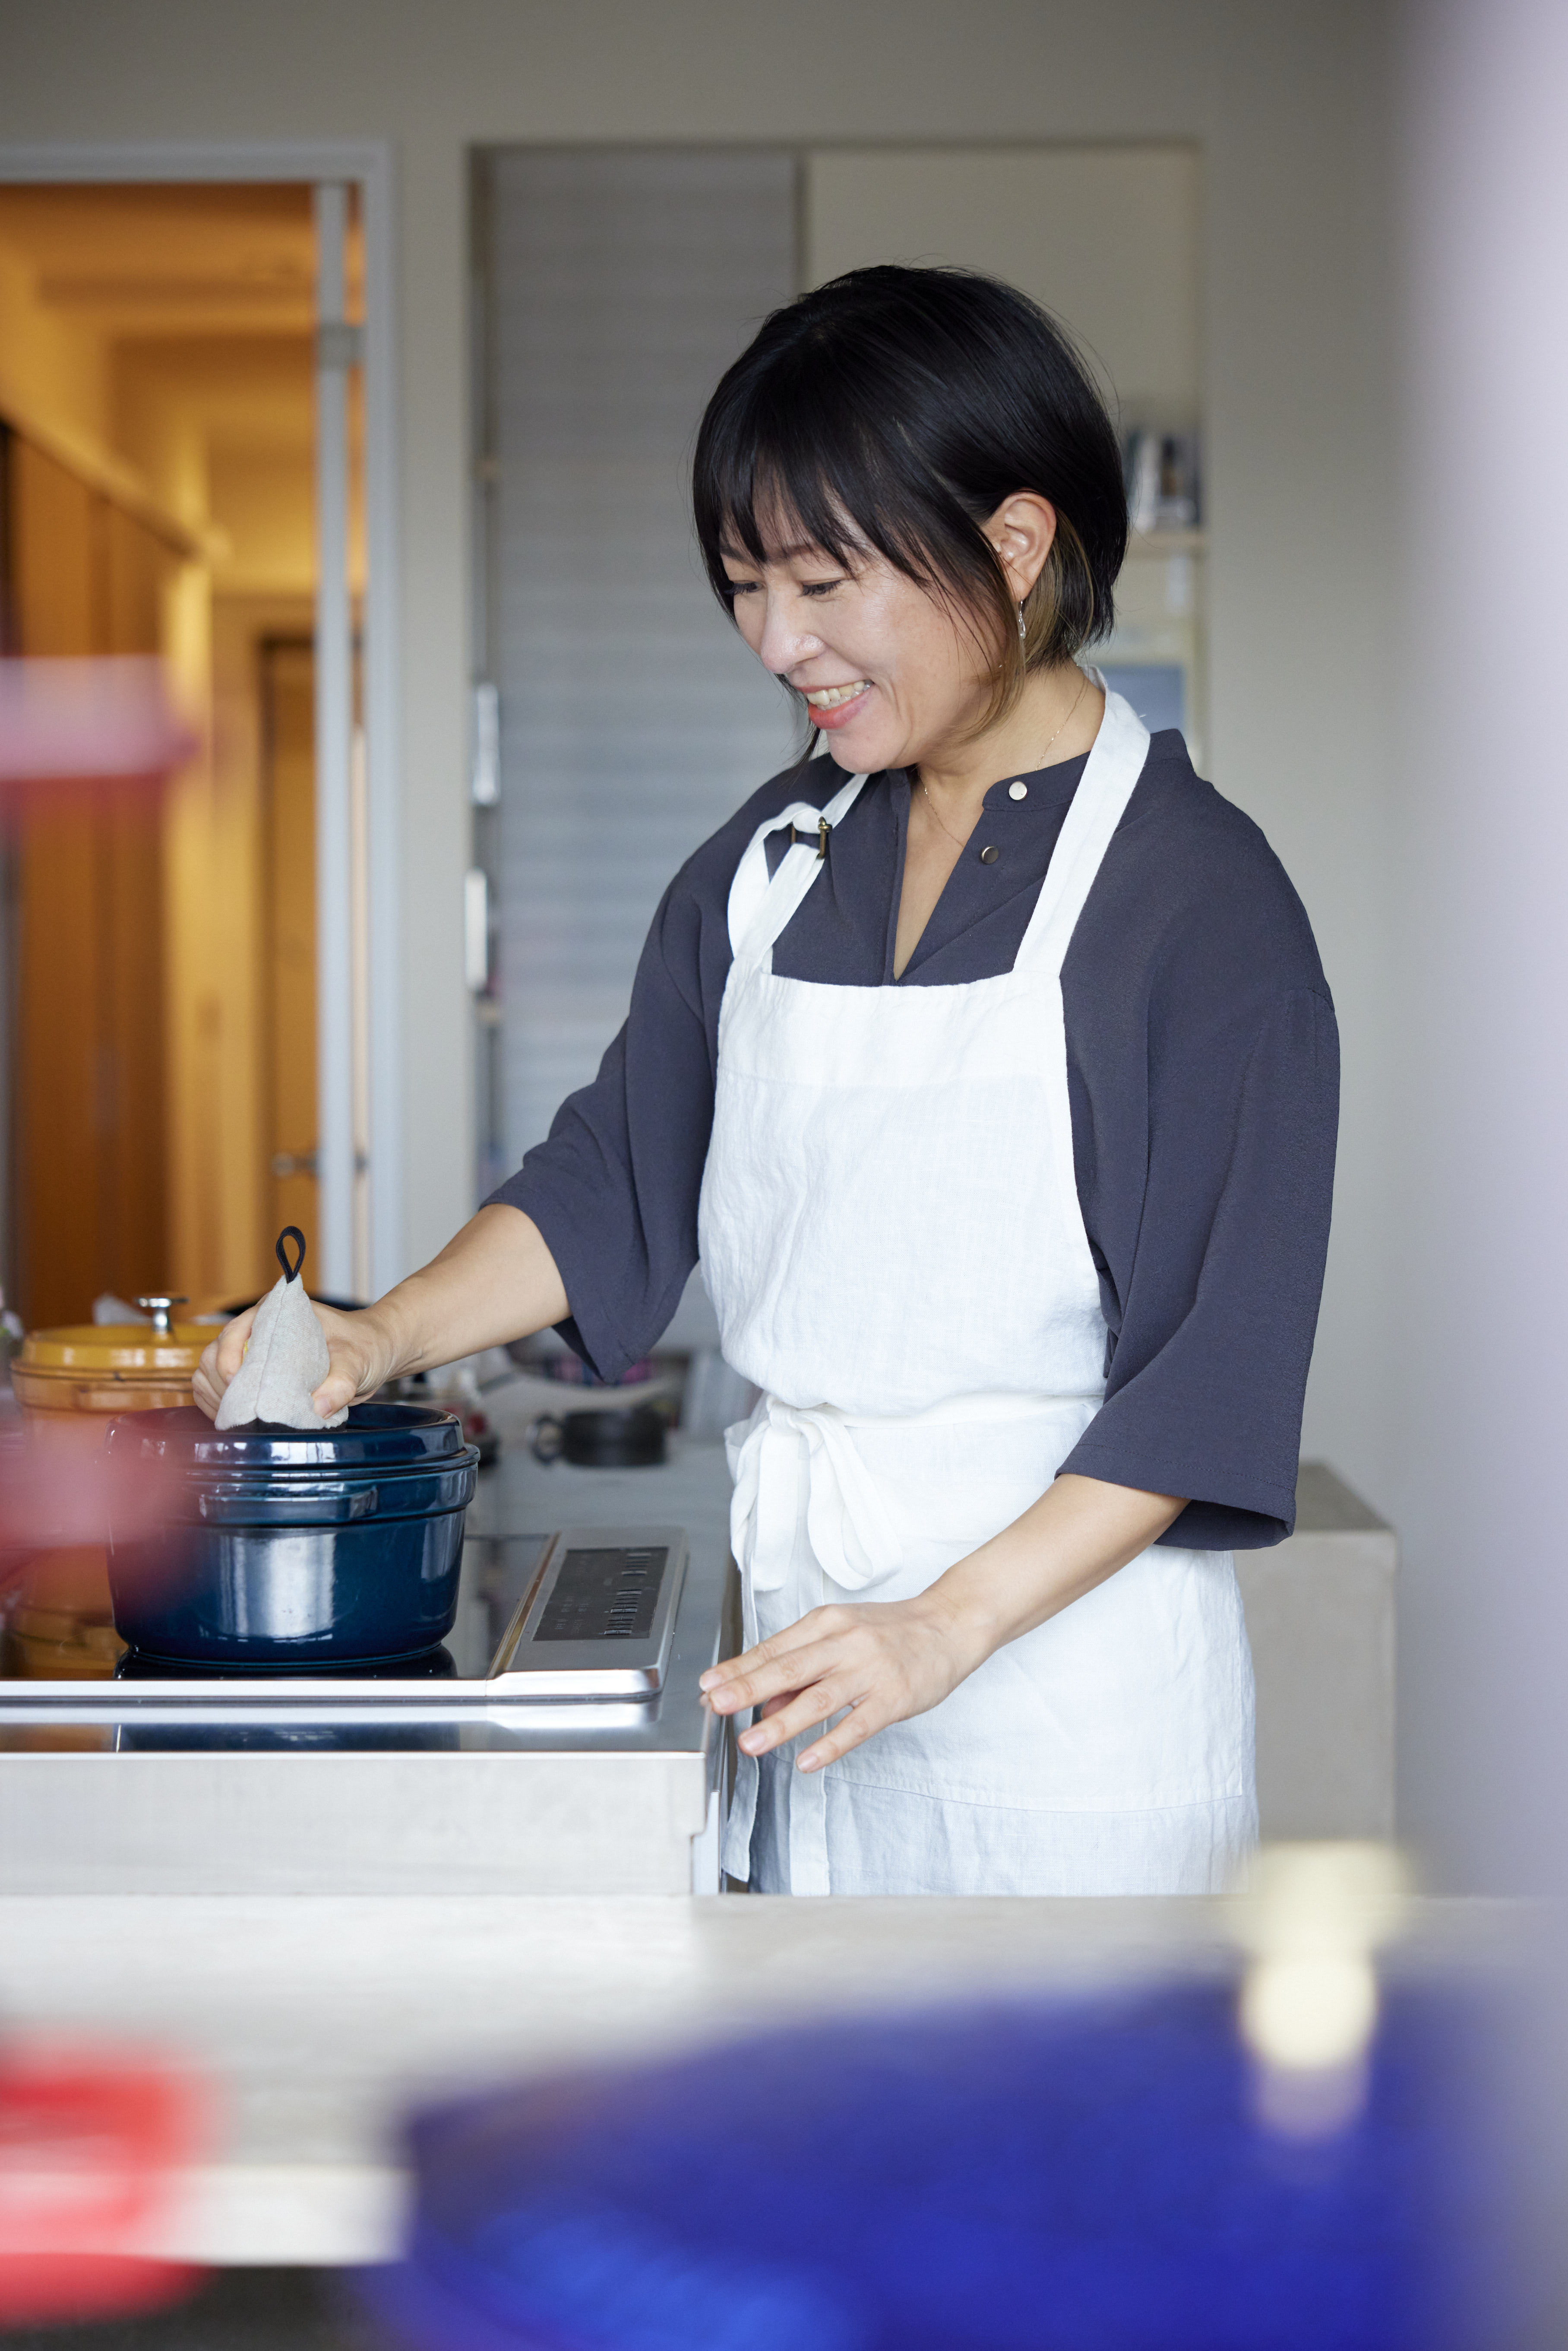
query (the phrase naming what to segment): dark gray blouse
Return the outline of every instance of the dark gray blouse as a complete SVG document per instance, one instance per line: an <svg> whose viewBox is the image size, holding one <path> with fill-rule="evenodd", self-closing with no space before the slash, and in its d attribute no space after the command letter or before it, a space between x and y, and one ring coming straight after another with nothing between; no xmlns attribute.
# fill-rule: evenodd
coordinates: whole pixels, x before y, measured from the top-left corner
<svg viewBox="0 0 1568 2351"><path fill-rule="evenodd" d="M1062 975L1077 1186L1108 1323L1106 1401L1063 1468L1118 1484L1192 1498L1163 1541L1213 1549L1266 1546L1291 1531L1302 1397L1317 1315L1329 1227L1337 1114L1338 1049L1333 1004L1303 908L1259 828L1196 776L1179 733L1159 733L1074 931ZM656 914L639 965L627 1022L606 1052L596 1081L563 1103L549 1136L491 1197L527 1211L551 1248L573 1311L561 1333L603 1378L616 1378L657 1343L696 1259L697 1205L712 1119L719 1005L730 965L727 901L737 863L759 823L795 799L824 806L844 778L826 757L769 781L681 868ZM1084 760L1000 778L901 980L892 971L911 787L897 771L872 780L832 837L829 863L773 951L779 975L841 986L960 985L1011 969ZM783 831L768 846L775 865L789 843Z"/></svg>

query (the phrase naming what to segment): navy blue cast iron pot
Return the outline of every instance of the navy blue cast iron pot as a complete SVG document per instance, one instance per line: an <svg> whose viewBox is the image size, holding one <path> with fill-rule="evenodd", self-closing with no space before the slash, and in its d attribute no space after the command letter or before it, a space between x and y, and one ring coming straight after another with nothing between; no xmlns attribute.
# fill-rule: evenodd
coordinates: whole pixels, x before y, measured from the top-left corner
<svg viewBox="0 0 1568 2351"><path fill-rule="evenodd" d="M371 1404L354 1406L342 1427L317 1434L263 1425L220 1432L196 1407L137 1413L110 1422L106 1440L111 1461L127 1479L151 1472L160 1478L160 1529L148 1536L144 1510L127 1516L141 1531L118 1534L111 1516L109 1572L116 1630L141 1654L188 1663L318 1669L414 1656L441 1642L455 1620L465 1509L474 1496L477 1457L455 1414L415 1405Z"/></svg>

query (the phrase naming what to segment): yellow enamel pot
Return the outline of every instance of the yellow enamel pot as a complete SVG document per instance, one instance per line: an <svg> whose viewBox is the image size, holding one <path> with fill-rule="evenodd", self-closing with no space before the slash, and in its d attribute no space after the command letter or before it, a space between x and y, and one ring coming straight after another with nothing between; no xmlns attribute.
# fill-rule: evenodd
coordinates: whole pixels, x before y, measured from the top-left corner
<svg viewBox="0 0 1568 2351"><path fill-rule="evenodd" d="M215 1334L211 1325L176 1324L162 1332L147 1325L86 1325L41 1330L29 1334L11 1366L12 1386L25 1416L33 1421L66 1415L113 1416L134 1411L179 1407L193 1403L192 1380L204 1349Z"/></svg>

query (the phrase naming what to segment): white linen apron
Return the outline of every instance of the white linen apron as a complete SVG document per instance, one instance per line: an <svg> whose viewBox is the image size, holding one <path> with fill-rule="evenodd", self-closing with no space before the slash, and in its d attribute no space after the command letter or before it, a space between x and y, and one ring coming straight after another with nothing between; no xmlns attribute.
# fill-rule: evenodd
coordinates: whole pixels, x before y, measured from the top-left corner
<svg viewBox="0 0 1568 2351"><path fill-rule="evenodd" d="M1019 1516L1046 1489L1103 1402L1106 1328L1075 1181L1061 978L1067 945L1148 751L1148 733L1123 698L1112 694L1011 973L956 986L837 987L775 976L771 948L820 873L817 809L797 804L758 829L737 870L727 910L734 958L720 1011L715 1119L698 1217L702 1263L729 1364L765 1391L752 1418L727 1432L747 1646L827 1603L910 1598ZM763 1892L1196 1894L1221 1886L1256 1835L1251 1664L1230 1554L1159 1546L992 1656L934 1710L890 1728L814 1775L793 1768L801 1739L758 1763L743 1757L726 1835L725 1868ZM790 822L810 832L768 877L765 839ZM821 812L836 826L862 788L854 777Z"/></svg>

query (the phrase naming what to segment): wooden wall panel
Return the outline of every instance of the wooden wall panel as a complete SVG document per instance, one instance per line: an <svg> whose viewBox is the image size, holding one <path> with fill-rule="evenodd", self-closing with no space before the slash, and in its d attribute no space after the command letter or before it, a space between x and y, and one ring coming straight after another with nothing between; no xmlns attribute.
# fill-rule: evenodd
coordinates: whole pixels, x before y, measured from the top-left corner
<svg viewBox="0 0 1568 2351"><path fill-rule="evenodd" d="M17 828L18 990L15 1104L16 1258L19 1311L30 1326L86 1319L94 1296L107 1289L127 1296L166 1280L162 863L159 800L145 786L110 791L83 783L57 785L37 799ZM149 531L80 483L62 465L17 437L11 443L12 558L16 634L24 654L58 655L159 652L162 577L172 559Z"/></svg>
<svg viewBox="0 0 1568 2351"><path fill-rule="evenodd" d="M18 436L13 443L13 554L19 650L34 655L77 655L99 650L99 597L97 589L99 544L94 517L99 497L64 466Z"/></svg>

